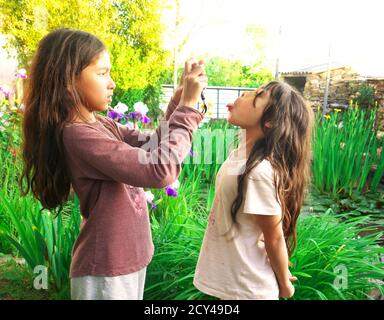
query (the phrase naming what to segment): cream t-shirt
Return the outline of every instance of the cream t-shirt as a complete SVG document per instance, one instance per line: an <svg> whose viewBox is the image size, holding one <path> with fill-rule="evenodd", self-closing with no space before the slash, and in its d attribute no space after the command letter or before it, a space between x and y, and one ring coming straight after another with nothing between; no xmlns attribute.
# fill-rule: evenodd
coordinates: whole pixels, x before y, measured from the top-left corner
<svg viewBox="0 0 384 320"><path fill-rule="evenodd" d="M232 204L237 194L237 179L247 159L241 149L235 149L220 168L216 178L214 203L211 210L196 269L193 283L197 289L209 295L224 299L278 299L279 291L277 281L271 266L265 249L262 231L251 215L255 214L262 215L281 215L281 206L275 194L275 188L273 184L273 170L269 161L264 160L250 172L245 183L243 204L236 217L240 227L231 229L231 232L224 235L230 228L232 224L231 211Z"/></svg>

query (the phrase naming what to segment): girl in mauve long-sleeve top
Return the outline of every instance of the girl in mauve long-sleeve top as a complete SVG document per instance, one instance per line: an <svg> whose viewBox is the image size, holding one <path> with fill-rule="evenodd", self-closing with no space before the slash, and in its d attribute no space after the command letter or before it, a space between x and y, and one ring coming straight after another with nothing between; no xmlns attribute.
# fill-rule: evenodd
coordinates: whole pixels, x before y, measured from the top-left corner
<svg viewBox="0 0 384 320"><path fill-rule="evenodd" d="M25 166L22 178L27 180L27 194L30 189L46 209L62 208L68 197L71 185L79 198L82 221L80 233L73 248L70 274L72 299L142 299L146 267L151 260L154 250L151 235L147 205L143 187L161 188L173 183L179 175L182 162L190 150L192 135L204 116L194 107L202 90L207 84L203 67L191 60L186 62L181 84L169 104L165 119L153 135L143 135L94 112L107 110L115 85L110 75L111 65L107 49L98 38L86 32L67 29L57 29L41 39L31 67L28 89L26 93L23 126L24 139L23 152Z"/></svg>

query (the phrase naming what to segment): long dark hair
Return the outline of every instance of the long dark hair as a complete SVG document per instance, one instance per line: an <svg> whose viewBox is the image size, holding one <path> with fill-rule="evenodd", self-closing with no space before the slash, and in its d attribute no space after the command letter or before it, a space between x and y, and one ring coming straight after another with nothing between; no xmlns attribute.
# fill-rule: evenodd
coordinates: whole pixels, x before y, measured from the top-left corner
<svg viewBox="0 0 384 320"><path fill-rule="evenodd" d="M270 99L262 115L260 123L264 136L255 143L246 162L244 171L238 178L238 193L231 207L232 222L237 223L236 216L243 202L243 192L247 175L264 159L269 160L274 171L274 182L276 189L276 196L280 201L282 209L282 218L283 230L289 256L291 256L296 246L296 224L310 182L311 148L312 131L314 120L314 114L299 92L286 83L278 81L271 81L264 86L264 90L270 92ZM273 126L266 126L267 122Z"/></svg>
<svg viewBox="0 0 384 320"><path fill-rule="evenodd" d="M81 72L85 68L102 52L107 49L97 37L89 33L77 30L65 29L57 29L44 37L40 42L31 66L24 101L24 112L22 125L23 137L22 151L24 166L19 182L22 195L26 196L30 189L34 196L41 202L43 209L55 209L59 207L58 215L69 197L71 184L65 161L62 138L63 127L65 123L72 120L75 115L81 116L78 106L87 104L76 89L76 84ZM26 180L26 188L23 184L24 179Z"/></svg>

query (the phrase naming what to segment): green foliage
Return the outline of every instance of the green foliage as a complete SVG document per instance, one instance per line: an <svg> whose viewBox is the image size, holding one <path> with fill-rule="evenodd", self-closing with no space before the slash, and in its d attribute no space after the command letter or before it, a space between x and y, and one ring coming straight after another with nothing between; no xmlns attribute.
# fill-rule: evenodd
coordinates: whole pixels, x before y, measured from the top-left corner
<svg viewBox="0 0 384 320"><path fill-rule="evenodd" d="M214 181L217 173L222 164L229 154L228 152L236 148L238 144L238 129L227 122L227 121L221 119L219 120L211 120L210 122L204 123L194 135L193 137L192 144L193 157L187 157L184 162L183 170L189 175L196 170L200 171L199 181L209 185Z"/></svg>
<svg viewBox="0 0 384 320"><path fill-rule="evenodd" d="M212 57L206 59L205 68L208 79L209 86L245 87L256 88L265 83L272 80L273 76L271 70L264 66L262 62L256 63L252 65L248 65L239 60L233 60L223 57ZM162 83L167 84L173 84L173 69L169 67L163 70L162 76L163 80ZM184 67L178 68L178 79L181 75Z"/></svg>
<svg viewBox="0 0 384 320"><path fill-rule="evenodd" d="M273 80L273 76L271 70L265 67L256 65L252 66L250 66L244 65L246 66L242 66L241 73L241 79L240 86L243 87L257 88L258 87L269 81Z"/></svg>
<svg viewBox="0 0 384 320"><path fill-rule="evenodd" d="M296 292L293 299L297 300L316 299L349 299L354 300L367 299L370 292L374 289L378 289L384 293L379 281L384 277L384 264L379 259L384 253L384 248L379 246L379 240L383 233L374 233L372 228L364 226L369 221L369 217L363 217L351 218L347 215L336 217L333 211L329 210L318 215L300 215L298 222L298 237L297 248L291 259L293 266L291 270L293 275L297 276L299 280L295 282ZM197 290L192 283L195 269L207 221L208 209L197 205L196 201L191 203L185 197L199 197L193 184L186 184L184 189L179 192L183 200L171 199L166 206L160 205L152 215L153 236L156 249L156 253L148 268L145 292L145 299L195 299L215 299ZM207 194L203 191L200 195L201 199L206 199ZM194 180L197 186L200 180L198 175ZM361 236L363 232L368 232L366 236ZM346 277L341 271L346 271ZM158 215L158 211L165 214ZM345 221L339 219L344 217Z"/></svg>
<svg viewBox="0 0 384 320"><path fill-rule="evenodd" d="M259 87L260 85L273 79L272 72L262 65L262 63L257 63L253 65L244 65L241 61L228 59L221 57L214 57L207 60L206 65L206 71L209 81L209 85L214 86L248 87L253 88Z"/></svg>
<svg viewBox="0 0 384 320"><path fill-rule="evenodd" d="M352 218L347 214L335 216L330 208L327 212L315 215L300 216L297 231L298 235L297 248L291 260L293 264L292 274L298 277L299 281L295 284L296 292L293 298L297 300L316 299L326 300L331 299L345 299L352 300L367 299L370 292L374 289L379 289L383 295L383 288L379 281L384 278L384 264L380 259L384 253L384 248L379 246L379 241L383 233L377 233L370 227L366 226L370 216ZM368 232L366 236L361 236L363 232ZM341 217L344 221L339 221Z"/></svg>
<svg viewBox="0 0 384 320"><path fill-rule="evenodd" d="M214 86L240 86L241 80L242 63L239 61L233 61L223 57L212 57L206 61L206 66L205 64L206 72L208 77L209 85Z"/></svg>
<svg viewBox="0 0 384 320"><path fill-rule="evenodd" d="M40 212L42 205L30 196L19 198L14 194L10 198L3 190L0 194L1 205L0 210L11 223L15 230L14 232L4 227L0 232L5 234L8 241L13 245L24 259L32 272L36 266L46 266L51 280L55 286L57 291L61 291L68 292L68 279L72 248L77 236L79 232L80 224L79 202L77 198L66 207L67 215L62 214L55 218L47 211Z"/></svg>
<svg viewBox="0 0 384 320"><path fill-rule="evenodd" d="M142 91L142 95L148 103L149 109L155 109L156 97L150 95L159 95L159 90L152 90L151 88L160 86L159 80L166 58L166 53L162 50L161 41L162 28L159 12L161 8L160 0L121 0L112 2L107 0L72 0L59 2L54 0L0 0L0 33L6 34L9 47L15 48L21 65L27 66L41 38L51 31L59 27L67 27L87 31L99 37L106 45L110 53L112 66L112 77L118 85L115 92L118 99L127 93Z"/></svg>
<svg viewBox="0 0 384 320"><path fill-rule="evenodd" d="M374 125L376 110L371 111L367 111L354 108L350 108L342 113L335 112L330 115L326 115L323 121L320 114L317 114L313 146L313 173L314 183L317 189L323 192L328 192L336 196L342 193L352 195L353 191L364 192L370 190L375 192L384 174L384 152L379 153L378 150L384 146L384 141L377 138L376 131ZM375 173L370 177L372 167L376 167Z"/></svg>
<svg viewBox="0 0 384 320"><path fill-rule="evenodd" d="M15 261L12 257L0 254L0 300L45 300L62 299L63 297L58 294L53 287L48 287L48 290L36 290L33 285L36 274L32 274L26 266L19 263L19 259Z"/></svg>
<svg viewBox="0 0 384 320"><path fill-rule="evenodd" d="M0 150L1 150L9 154L14 154L16 150L16 147L20 145L21 141L20 122L20 112L17 105L15 104L10 105L7 99L0 101L0 111L2 115L0 118Z"/></svg>
<svg viewBox="0 0 384 320"><path fill-rule="evenodd" d="M296 290L294 299L366 299L373 288L384 291L377 281L384 278L383 265L378 256L384 253L383 247L378 246L382 234L375 230L384 226L380 215L383 209L383 197L379 190L371 193L372 199L362 195L358 188L366 174L363 164L359 177L352 186L352 193L337 201L324 194L312 192L298 221L298 239L297 248L292 257L293 266L291 272L300 279L294 283ZM185 161L180 177L179 197L175 198L165 196L164 190L154 190L156 209L151 211L152 232L156 250L154 258L148 267L144 299L214 299L198 291L193 285L192 281L207 221L208 213L212 205L215 190L214 180L220 166L217 135L213 134L211 165L195 161L191 156ZM47 265L51 283L61 298L69 298L69 268L72 246L79 231L80 218L78 198L69 202L62 215L55 219L46 211L40 212L41 206L32 196L20 198L17 179L21 169L20 159L5 149L0 149L1 173L2 184L0 188L0 251L7 250L12 245L26 261L31 271L38 264ZM333 115L318 126L317 139L317 149L314 153L315 160L333 159L334 163L326 162L331 168L322 167L324 174L330 170L340 161L347 171L359 158L357 154L366 152L359 147L366 144L369 151L375 141L363 140L370 137L372 113L366 113L363 117L360 110L350 110L351 114ZM235 129L222 120L203 125L200 129L213 133L217 130ZM195 134L193 149L195 156L203 157L208 144L198 142L199 136ZM340 270L347 270L346 287L339 287L341 276ZM349 150L342 160L336 160L337 149ZM12 137L15 128L7 126L7 137ZM332 187L333 181L330 173L326 184ZM310 206L317 214L307 214ZM341 142L346 143L345 148L337 148ZM383 159L377 159L379 171ZM343 174L334 172L340 181ZM364 217L354 216L367 213L372 215ZM338 126L341 116L343 120L343 127ZM354 139L359 142L347 147ZM17 148L20 142L17 138L14 147ZM227 144L226 135L221 143ZM327 209L332 206L336 213ZM348 132L340 131L344 127Z"/></svg>
<svg viewBox="0 0 384 320"><path fill-rule="evenodd" d="M375 103L375 92L374 88L370 85L366 83L363 83L353 90L353 93L351 97L352 99L353 104L357 104L360 108L366 109L370 109L374 107Z"/></svg>

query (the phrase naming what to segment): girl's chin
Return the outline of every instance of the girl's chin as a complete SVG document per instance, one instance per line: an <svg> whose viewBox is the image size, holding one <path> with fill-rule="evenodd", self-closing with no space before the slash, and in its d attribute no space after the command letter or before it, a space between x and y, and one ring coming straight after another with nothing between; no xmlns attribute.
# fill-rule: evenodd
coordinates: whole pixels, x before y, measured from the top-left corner
<svg viewBox="0 0 384 320"><path fill-rule="evenodd" d="M235 126L237 125L236 122L237 121L233 121L235 120L230 116L232 115L228 115L227 120L228 123Z"/></svg>
<svg viewBox="0 0 384 320"><path fill-rule="evenodd" d="M108 110L109 105L107 102L105 105L101 105L100 108L99 106L97 111L101 112L104 111Z"/></svg>

